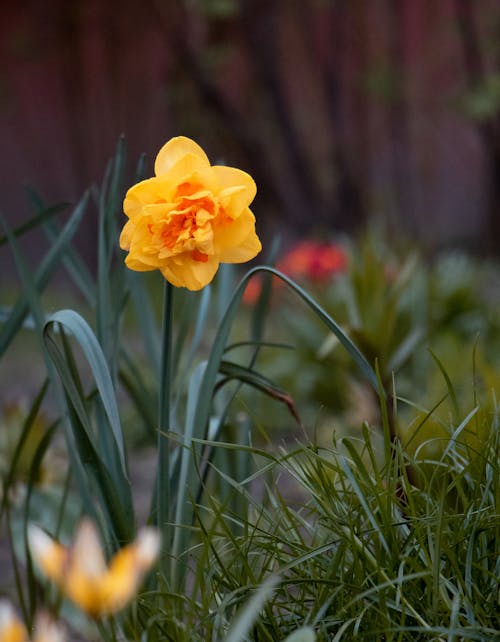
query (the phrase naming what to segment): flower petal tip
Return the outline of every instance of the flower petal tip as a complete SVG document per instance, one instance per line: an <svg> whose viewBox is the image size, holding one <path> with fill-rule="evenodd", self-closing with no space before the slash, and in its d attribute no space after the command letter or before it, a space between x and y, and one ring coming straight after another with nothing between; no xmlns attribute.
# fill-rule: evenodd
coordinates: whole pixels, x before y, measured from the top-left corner
<svg viewBox="0 0 500 642"><path fill-rule="evenodd" d="M144 569L151 567L157 558L159 554L161 543L161 538L157 529L152 527L144 527L138 532L137 539L137 553L140 564Z"/></svg>

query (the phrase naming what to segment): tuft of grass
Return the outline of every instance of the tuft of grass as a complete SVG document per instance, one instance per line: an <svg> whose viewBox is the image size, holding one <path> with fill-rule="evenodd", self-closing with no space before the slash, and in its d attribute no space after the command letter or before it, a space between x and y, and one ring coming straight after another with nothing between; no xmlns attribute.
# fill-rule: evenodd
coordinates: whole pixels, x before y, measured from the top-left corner
<svg viewBox="0 0 500 642"><path fill-rule="evenodd" d="M500 557L500 439L497 411L479 455L468 457L462 443L450 440L445 451L437 459L409 457L400 443L392 444L392 458L380 466L367 465L358 453L367 454L373 449L368 430L355 448L351 439L327 448L312 443L298 446L295 450L272 455L253 450L254 457L261 462L259 471L232 485L236 500L250 506L245 517L232 511L229 504L212 499L207 506L198 506L197 512L203 543L192 552L196 592L214 597L211 605L205 604L204 612L213 612L213 621L229 620L248 593L248 587L257 586L274 574L281 579L256 623L250 640L278 640L306 623L316 632L318 640L500 640L499 579ZM417 469L423 464L433 472L420 487L411 484L405 472L408 466ZM449 501L461 485L460 501ZM234 445L214 443L213 448L234 448Z"/></svg>

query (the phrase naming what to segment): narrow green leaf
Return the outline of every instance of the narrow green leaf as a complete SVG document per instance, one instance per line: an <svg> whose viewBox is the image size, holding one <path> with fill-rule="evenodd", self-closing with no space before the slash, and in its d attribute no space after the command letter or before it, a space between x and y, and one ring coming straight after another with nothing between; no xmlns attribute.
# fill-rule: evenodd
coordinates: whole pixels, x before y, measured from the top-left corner
<svg viewBox="0 0 500 642"><path fill-rule="evenodd" d="M31 273L22 256L15 237L10 230L6 220L4 218L2 222L7 235L21 281L27 304L31 311L35 329L37 330L37 338L40 342L43 352L43 345L41 342L44 320L44 315L39 293L33 280ZM50 371L50 366L47 367Z"/></svg>
<svg viewBox="0 0 500 642"><path fill-rule="evenodd" d="M219 370L227 379L223 380L218 383L218 387L230 380L237 380L253 387L259 390L265 394L285 404L292 415L300 426L301 422L296 408L293 399L290 394L275 384L269 379L252 369L235 363L223 360L220 364Z"/></svg>
<svg viewBox="0 0 500 642"><path fill-rule="evenodd" d="M161 341L158 326L156 322L153 308L151 304L151 298L148 293L145 285L143 275L127 269L128 287L130 291L140 335L144 344L145 351L154 373L159 377L160 367Z"/></svg>
<svg viewBox="0 0 500 642"><path fill-rule="evenodd" d="M75 247L70 245L64 253L62 257L62 263L73 282L91 307L95 307L95 286L94 281L87 266ZM61 233L60 227L51 221L43 227L51 245L56 242Z"/></svg>
<svg viewBox="0 0 500 642"><path fill-rule="evenodd" d="M65 327L80 345L90 367L95 381L98 392L112 431L119 456L123 476L126 478L126 469L124 443L114 389L105 358L95 336L85 320L79 314L72 310L60 310L49 317L45 325L44 334L46 338L55 324L60 324Z"/></svg>
<svg viewBox="0 0 500 642"><path fill-rule="evenodd" d="M240 610L236 615L224 642L241 642L247 639L247 636L258 618L261 610L272 595L279 581L279 576L272 576L261 585L250 599Z"/></svg>
<svg viewBox="0 0 500 642"><path fill-rule="evenodd" d="M46 254L36 272L33 280L36 291L40 293L44 290L51 276L61 260L63 254L66 249L67 245L75 233L86 208L88 199L88 194L86 193L77 205L69 219L63 228L59 237ZM9 316L0 331L0 356L4 353L15 335L21 326L29 310L29 305L24 294L22 294L13 307Z"/></svg>
<svg viewBox="0 0 500 642"><path fill-rule="evenodd" d="M206 361L198 365L190 379L186 407L186 417L181 446L179 473L172 485L172 491L171 496L176 498L174 522L176 526L174 533L172 548L172 559L175 565L179 565L179 557L187 548L186 536L189 537L189 532L183 527L191 525L193 514L192 503L199 493L200 480L196 481L197 477L195 466L192 454L192 440L203 436L203 427L197 426L194 421L196 405L202 380L206 366ZM174 582L180 578L173 567L172 577Z"/></svg>
<svg viewBox="0 0 500 642"><path fill-rule="evenodd" d="M450 378L444 366L435 353L431 350L429 350L432 358L438 367L445 381L448 392L453 405L454 413L456 418L458 418L460 413L459 408L457 397L452 383Z"/></svg>
<svg viewBox="0 0 500 642"><path fill-rule="evenodd" d="M19 237L37 227L42 223L45 222L69 207L69 203L60 203L53 206L45 208L40 211L30 219L16 228L12 229L12 233L15 237ZM0 246L6 244L9 236L5 235L0 237Z"/></svg>
<svg viewBox="0 0 500 642"><path fill-rule="evenodd" d="M139 369L134 361L122 345L121 358L121 366L118 373L120 383L121 383L135 407L138 415L142 421L150 437L156 437L157 427L157 415L155 411L158 405L157 396L150 391Z"/></svg>
<svg viewBox="0 0 500 642"><path fill-rule="evenodd" d="M376 518L367 502L366 498L354 474L351 469L347 460L344 456L340 455L339 460L344 471L370 522L377 533L380 541L387 554L390 555L390 550L384 535Z"/></svg>
<svg viewBox="0 0 500 642"><path fill-rule="evenodd" d="M94 305L95 296L93 279L85 263L74 246L69 246L63 255L62 262L72 280L90 305ZM51 244L55 243L61 232L60 227L56 220L52 217L43 220L43 229L48 239ZM30 201L39 213L43 213L46 208L42 198L34 188L28 185L27 190Z"/></svg>
<svg viewBox="0 0 500 642"><path fill-rule="evenodd" d="M121 468L117 470L113 461L104 461L94 444L95 440L92 433L90 421L85 407L86 401L81 395L74 375L68 365L69 361L67 356L61 352L50 331L46 328L44 336L47 350L58 372L64 387L70 422L72 429L72 439L68 440L73 450L72 455L80 462L83 468L96 484L101 496L104 509L108 515L115 535L119 542L127 542L132 538L134 526L133 521L133 507L129 481ZM49 325L57 322L52 320Z"/></svg>

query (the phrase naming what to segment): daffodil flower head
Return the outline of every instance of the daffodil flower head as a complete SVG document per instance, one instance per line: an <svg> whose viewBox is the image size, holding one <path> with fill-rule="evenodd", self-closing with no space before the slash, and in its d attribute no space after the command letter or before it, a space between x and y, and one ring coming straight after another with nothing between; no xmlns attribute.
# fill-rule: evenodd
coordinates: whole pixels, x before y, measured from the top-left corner
<svg viewBox="0 0 500 642"><path fill-rule="evenodd" d="M178 287L185 287L190 290L199 290L211 282L221 263L242 263L252 259L261 251L261 244L255 232L255 218L249 207L256 194L256 186L250 175L241 170L225 166L212 166L202 148L189 138L181 136L170 139L160 150L155 161L155 176L140 182L129 189L124 200L124 211L128 218L120 236L120 247L128 252L125 262L130 269L140 271L160 270L167 281Z"/></svg>
<svg viewBox="0 0 500 642"><path fill-rule="evenodd" d="M73 543L70 547L62 546L38 527L31 524L28 533L31 554L43 573L56 584L67 597L93 618L116 612L123 608L137 592L146 572L150 569L157 557L160 545L160 538L156 529L147 527L140 530L135 541L119 550L107 565L96 528L91 520L85 518L79 523Z"/></svg>

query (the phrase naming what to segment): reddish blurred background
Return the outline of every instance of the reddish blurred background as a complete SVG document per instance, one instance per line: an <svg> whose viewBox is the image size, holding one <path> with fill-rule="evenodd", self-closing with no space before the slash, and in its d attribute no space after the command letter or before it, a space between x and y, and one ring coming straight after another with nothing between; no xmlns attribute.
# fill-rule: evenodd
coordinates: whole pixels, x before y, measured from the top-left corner
<svg viewBox="0 0 500 642"><path fill-rule="evenodd" d="M32 215L22 184L34 185L49 204L67 200L75 202L89 184L100 181L121 132L126 136L129 157L128 176L132 182L135 163L143 150L151 159L166 139L180 133L193 137L205 147L212 160L240 166L254 175L260 192L255 206L261 234L291 237L353 231L377 215L395 230L421 237L431 248L455 242L496 252L500 228L500 3L496 0L270 0L44 0L3 3L0 27L0 134L2 145L0 208L14 225ZM89 213L78 240L91 260L95 238L94 214Z"/></svg>

